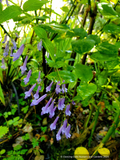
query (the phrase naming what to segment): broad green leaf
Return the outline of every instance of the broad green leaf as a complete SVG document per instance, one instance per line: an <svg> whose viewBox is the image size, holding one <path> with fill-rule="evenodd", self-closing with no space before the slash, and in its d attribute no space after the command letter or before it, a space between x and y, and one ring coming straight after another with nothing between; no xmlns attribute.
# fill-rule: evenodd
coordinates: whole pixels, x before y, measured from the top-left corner
<svg viewBox="0 0 120 160"><path fill-rule="evenodd" d="M87 38L90 39L91 39L95 41L95 45L99 44L100 42L100 37L96 35L88 35Z"/></svg>
<svg viewBox="0 0 120 160"><path fill-rule="evenodd" d="M1 12L0 13L0 23L2 23L10 19L12 19L17 16L21 14L22 12L20 11L22 11L20 7L18 6L11 5L13 6L8 6L6 9Z"/></svg>
<svg viewBox="0 0 120 160"><path fill-rule="evenodd" d="M64 6L60 8L62 11L67 12L69 11L69 8L66 6Z"/></svg>
<svg viewBox="0 0 120 160"><path fill-rule="evenodd" d="M3 9L2 3L0 3L0 14L2 11L2 7Z"/></svg>
<svg viewBox="0 0 120 160"><path fill-rule="evenodd" d="M108 24L104 26L106 27L103 28L103 31L108 33L115 34L120 33L120 27L118 25L112 24Z"/></svg>
<svg viewBox="0 0 120 160"><path fill-rule="evenodd" d="M48 79L56 81L60 81L60 79L65 80L65 84L66 83L74 82L76 78L75 77L75 76L72 72L64 70L60 71L59 70L59 75L58 72L51 72L47 77Z"/></svg>
<svg viewBox="0 0 120 160"><path fill-rule="evenodd" d="M5 101L3 91L0 83L0 99L3 104L4 105L5 105Z"/></svg>
<svg viewBox="0 0 120 160"><path fill-rule="evenodd" d="M76 28L74 29L73 29L69 31L67 31L66 36L71 37L72 38L73 37L77 37L75 36L80 37L80 39L85 38L83 37L87 37L87 33L84 29L80 28Z"/></svg>
<svg viewBox="0 0 120 160"><path fill-rule="evenodd" d="M87 66L80 64L76 64L75 67L75 73L77 77L77 78L81 79L81 81L87 82L91 80L93 78L93 74L90 68Z"/></svg>
<svg viewBox="0 0 120 160"><path fill-rule="evenodd" d="M42 39L46 39L47 38L47 34L45 30L39 26L33 28L35 32L38 36L38 37Z"/></svg>
<svg viewBox="0 0 120 160"><path fill-rule="evenodd" d="M0 155L4 154L6 151L7 150L3 149L0 151Z"/></svg>
<svg viewBox="0 0 120 160"><path fill-rule="evenodd" d="M104 42L102 43L98 46L95 48L99 51L97 52L92 53L92 55L90 57L95 60L98 61L109 61L117 59L118 55L118 47L114 45L107 42Z"/></svg>
<svg viewBox="0 0 120 160"><path fill-rule="evenodd" d="M100 12L103 16L108 16L106 17L112 18L118 15L117 14L117 13L113 8L111 4L106 3L102 2L104 3L98 3L98 8Z"/></svg>
<svg viewBox="0 0 120 160"><path fill-rule="evenodd" d="M0 138L4 136L9 130L8 131L8 127L2 126L0 126Z"/></svg>
<svg viewBox="0 0 120 160"><path fill-rule="evenodd" d="M72 42L72 47L74 51L80 54L81 54L85 53L89 51L94 47L95 41L91 39L89 39L85 38L87 39L77 40Z"/></svg>
<svg viewBox="0 0 120 160"><path fill-rule="evenodd" d="M23 5L23 9L26 11L31 11L40 9L43 5L49 2L50 1L44 0L39 1L41 0L30 0L26 1Z"/></svg>
<svg viewBox="0 0 120 160"><path fill-rule="evenodd" d="M59 68L63 67L65 64L65 62L59 61L55 62L51 60L48 58L46 58L47 62L50 67Z"/></svg>
<svg viewBox="0 0 120 160"><path fill-rule="evenodd" d="M89 84L87 84L81 85L77 87L77 91L78 95L80 95L83 100L92 95L96 92L97 88L97 86L95 84L91 83Z"/></svg>

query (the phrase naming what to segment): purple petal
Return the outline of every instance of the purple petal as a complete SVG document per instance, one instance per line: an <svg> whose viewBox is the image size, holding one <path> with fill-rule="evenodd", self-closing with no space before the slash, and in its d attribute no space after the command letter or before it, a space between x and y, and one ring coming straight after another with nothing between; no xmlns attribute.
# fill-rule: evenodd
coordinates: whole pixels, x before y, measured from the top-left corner
<svg viewBox="0 0 120 160"><path fill-rule="evenodd" d="M53 83L53 80L47 88L46 86L46 92L51 91L51 87Z"/></svg>
<svg viewBox="0 0 120 160"><path fill-rule="evenodd" d="M70 132L69 134L71 126L70 125L66 128L65 133L65 135L67 139L71 137L71 136Z"/></svg>
<svg viewBox="0 0 120 160"><path fill-rule="evenodd" d="M16 32L15 34L18 39L19 37L17 33Z"/></svg>
<svg viewBox="0 0 120 160"><path fill-rule="evenodd" d="M66 109L65 114L69 116L71 115L71 111L69 110L70 108L70 104L66 106Z"/></svg>
<svg viewBox="0 0 120 160"><path fill-rule="evenodd" d="M31 73L32 71L30 69L29 71L26 78L24 78L24 82L26 85L29 81L29 77L30 79Z"/></svg>
<svg viewBox="0 0 120 160"><path fill-rule="evenodd" d="M37 99L39 98L39 90L41 90L41 86L38 86L38 88L35 94L34 93L34 98Z"/></svg>
<svg viewBox="0 0 120 160"><path fill-rule="evenodd" d="M41 115L46 114L44 113L48 113L48 108L52 100L52 98L50 98L48 102L45 106L46 107L42 107L42 110Z"/></svg>
<svg viewBox="0 0 120 160"><path fill-rule="evenodd" d="M29 97L30 95L31 97L31 93L35 86L36 86L36 82L29 90L30 91L25 92L25 99Z"/></svg>
<svg viewBox="0 0 120 160"><path fill-rule="evenodd" d="M22 75L27 69L26 67L28 56L26 56L23 66L20 67Z"/></svg>
<svg viewBox="0 0 120 160"><path fill-rule="evenodd" d="M62 133L63 134L64 134L67 126L67 119L66 118L63 124Z"/></svg>
<svg viewBox="0 0 120 160"><path fill-rule="evenodd" d="M41 72L39 70L39 75L37 81L39 84L41 81L40 76Z"/></svg>
<svg viewBox="0 0 120 160"><path fill-rule="evenodd" d="M8 54L9 50L9 41L7 41L3 55L5 58Z"/></svg>
<svg viewBox="0 0 120 160"><path fill-rule="evenodd" d="M15 49L17 49L16 43L12 38L11 40L13 44L13 49L17 50Z"/></svg>
<svg viewBox="0 0 120 160"><path fill-rule="evenodd" d="M6 0L7 7L8 5L9 7L8 0Z"/></svg>
<svg viewBox="0 0 120 160"><path fill-rule="evenodd" d="M63 110L63 109L65 106L64 101L65 103L65 98L62 98L58 100L58 110Z"/></svg>
<svg viewBox="0 0 120 160"><path fill-rule="evenodd" d="M4 41L1 43L5 43L7 39L7 33L4 38ZM1 4L2 2L2 0L1 0Z"/></svg>
<svg viewBox="0 0 120 160"><path fill-rule="evenodd" d="M55 90L56 94L60 93L61 91L59 83L60 85L60 81L58 81L56 85L56 89Z"/></svg>
<svg viewBox="0 0 120 160"><path fill-rule="evenodd" d="M2 64L1 68L5 69L6 67L5 66L5 62L3 57L2 59Z"/></svg>
<svg viewBox="0 0 120 160"><path fill-rule="evenodd" d="M38 50L41 51L42 47L42 39L37 45Z"/></svg>
<svg viewBox="0 0 120 160"><path fill-rule="evenodd" d="M62 131L63 126L61 126L57 134L56 133L56 137L57 141L61 140L61 135L59 135L63 132Z"/></svg>
<svg viewBox="0 0 120 160"><path fill-rule="evenodd" d="M48 113L50 113L49 118L51 118L55 115L55 111L57 107L53 107L55 108L52 108L50 112Z"/></svg>
<svg viewBox="0 0 120 160"><path fill-rule="evenodd" d="M55 129L56 129L56 124L59 118L59 117L58 115L54 121L50 126L51 131Z"/></svg>
<svg viewBox="0 0 120 160"><path fill-rule="evenodd" d="M13 61L15 61L20 57L23 52L24 48L24 44L23 43L19 49L18 49L17 53L13 53L13 58L14 56Z"/></svg>
<svg viewBox="0 0 120 160"><path fill-rule="evenodd" d="M33 100L30 106L37 105L45 98L46 98L47 94L44 94L43 96L36 100L36 99Z"/></svg>

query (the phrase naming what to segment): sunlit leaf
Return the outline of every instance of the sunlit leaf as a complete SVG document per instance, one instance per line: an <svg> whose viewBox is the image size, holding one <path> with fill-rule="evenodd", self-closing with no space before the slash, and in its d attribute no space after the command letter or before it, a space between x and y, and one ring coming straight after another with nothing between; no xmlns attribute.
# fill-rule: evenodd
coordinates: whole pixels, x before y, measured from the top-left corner
<svg viewBox="0 0 120 160"><path fill-rule="evenodd" d="M84 160L82 159L87 160L89 159L89 154L88 150L84 147L77 147L74 152L74 155L77 160Z"/></svg>
<svg viewBox="0 0 120 160"><path fill-rule="evenodd" d="M9 130L8 131L8 127L4 126L0 126L0 138L4 136Z"/></svg>
<svg viewBox="0 0 120 160"><path fill-rule="evenodd" d="M110 150L106 148L99 148L98 151L100 155L105 156L109 156L110 154Z"/></svg>
<svg viewBox="0 0 120 160"><path fill-rule="evenodd" d="M1 85L0 83L0 99L3 104L4 106L5 104L5 100L3 92Z"/></svg>

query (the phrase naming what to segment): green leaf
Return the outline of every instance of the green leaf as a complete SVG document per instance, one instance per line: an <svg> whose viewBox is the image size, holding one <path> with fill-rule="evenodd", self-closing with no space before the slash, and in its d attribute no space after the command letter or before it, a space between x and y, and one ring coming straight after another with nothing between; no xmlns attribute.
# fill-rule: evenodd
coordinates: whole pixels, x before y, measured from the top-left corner
<svg viewBox="0 0 120 160"><path fill-rule="evenodd" d="M2 3L0 3L0 14L1 14L3 6L2 7Z"/></svg>
<svg viewBox="0 0 120 160"><path fill-rule="evenodd" d="M9 130L8 131L8 127L2 126L0 126L0 138L4 136Z"/></svg>
<svg viewBox="0 0 120 160"><path fill-rule="evenodd" d="M42 39L46 39L47 38L47 34L45 30L39 26L33 28L35 32L38 36L38 37Z"/></svg>
<svg viewBox="0 0 120 160"><path fill-rule="evenodd" d="M83 100L92 95L96 92L97 88L97 86L95 84L91 83L89 84L87 84L81 85L77 87L77 91L78 95L80 95Z"/></svg>
<svg viewBox="0 0 120 160"><path fill-rule="evenodd" d="M5 101L3 91L0 83L0 99L3 104L4 105L5 105Z"/></svg>
<svg viewBox="0 0 120 160"><path fill-rule="evenodd" d="M3 83L3 79L2 68L0 66L0 82Z"/></svg>
<svg viewBox="0 0 120 160"><path fill-rule="evenodd" d="M100 12L103 16L108 16L106 17L112 18L116 16L117 14L117 13L113 8L111 4L105 3L98 3L98 8Z"/></svg>
<svg viewBox="0 0 120 160"><path fill-rule="evenodd" d="M6 151L7 150L3 149L0 151L0 155L4 154Z"/></svg>
<svg viewBox="0 0 120 160"><path fill-rule="evenodd" d="M103 29L103 31L108 33L115 34L120 33L120 27L114 24L109 24L105 25L105 27Z"/></svg>
<svg viewBox="0 0 120 160"><path fill-rule="evenodd" d="M77 28L73 29L71 31L67 31L66 36L69 36L70 38L78 36L76 37L80 37L80 39L85 38L83 37L87 37L87 33L84 29L80 28Z"/></svg>
<svg viewBox="0 0 120 160"><path fill-rule="evenodd" d="M15 152L16 151L21 149L22 147L22 146L18 144L18 145L14 147Z"/></svg>
<svg viewBox="0 0 120 160"><path fill-rule="evenodd" d="M104 42L102 43L98 46L95 48L99 51L97 52L92 53L92 55L90 57L95 60L98 61L109 61L117 59L118 55L118 47L114 45L107 42Z"/></svg>
<svg viewBox="0 0 120 160"><path fill-rule="evenodd" d="M33 0L35 1L31 0L29 0L27 1L23 4L23 9L26 11L31 11L40 9L43 5L49 2L50 1L44 0L39 1L41 0Z"/></svg>
<svg viewBox="0 0 120 160"><path fill-rule="evenodd" d="M89 39L85 38L87 39L77 40L72 42L72 47L74 51L80 54L81 54L85 53L89 51L94 47L95 41L91 39Z"/></svg>
<svg viewBox="0 0 120 160"><path fill-rule="evenodd" d="M87 38L90 39L91 39L95 41L95 45L99 44L100 42L100 37L96 35L88 35Z"/></svg>
<svg viewBox="0 0 120 160"><path fill-rule="evenodd" d="M56 81L56 80L59 81L61 77L63 81L64 79L66 84L67 83L74 82L76 80L75 76L72 72L64 70L61 71L59 71L59 75L58 76L58 72L51 72L47 77L48 79Z"/></svg>
<svg viewBox="0 0 120 160"><path fill-rule="evenodd" d="M62 11L67 12L69 11L69 8L66 6L64 6L60 8Z"/></svg>
<svg viewBox="0 0 120 160"><path fill-rule="evenodd" d="M17 6L11 5L13 6L9 6L4 10L0 13L0 23L2 23L10 19L12 19L17 16L21 14L22 12L20 11L22 11L20 7L18 6Z"/></svg>
<svg viewBox="0 0 120 160"><path fill-rule="evenodd" d="M81 81L87 82L91 80L93 78L93 74L90 68L87 66L80 64L76 64L75 67L75 73L77 77L77 78L81 79Z"/></svg>

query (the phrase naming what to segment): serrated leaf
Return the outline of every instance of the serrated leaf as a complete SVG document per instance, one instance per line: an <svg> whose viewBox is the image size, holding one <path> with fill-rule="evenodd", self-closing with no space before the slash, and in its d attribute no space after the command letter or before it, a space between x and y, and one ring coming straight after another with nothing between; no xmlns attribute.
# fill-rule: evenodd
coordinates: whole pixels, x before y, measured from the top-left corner
<svg viewBox="0 0 120 160"><path fill-rule="evenodd" d="M0 83L0 99L3 104L4 105L5 105L5 101L3 91Z"/></svg>
<svg viewBox="0 0 120 160"><path fill-rule="evenodd" d="M81 81L87 82L91 80L93 78L93 74L90 68L87 66L80 64L76 64L75 67L75 73L77 77L77 78L81 79Z"/></svg>
<svg viewBox="0 0 120 160"><path fill-rule="evenodd" d="M86 39L88 38L84 39L80 40L81 39L72 42L72 47L74 51L80 54L81 54L85 53L89 51L94 47L95 41L91 39Z"/></svg>
<svg viewBox="0 0 120 160"><path fill-rule="evenodd" d="M12 19L17 16L21 14L22 12L20 11L22 11L20 7L18 6L11 5L13 6L8 6L6 9L1 12L0 13L0 23L2 23L10 19Z"/></svg>
<svg viewBox="0 0 120 160"><path fill-rule="evenodd" d="M97 86L95 84L91 83L89 84L87 84L81 85L77 87L77 91L78 95L80 95L83 100L92 95L96 92L97 88Z"/></svg>
<svg viewBox="0 0 120 160"><path fill-rule="evenodd" d="M4 136L9 130L8 131L8 127L2 126L0 126L0 138Z"/></svg>
<svg viewBox="0 0 120 160"><path fill-rule="evenodd" d="M41 0L33 0L35 1L31 0L29 0L27 1L23 4L23 9L26 11L31 11L40 9L43 5L49 2L50 1L44 0L39 1Z"/></svg>

